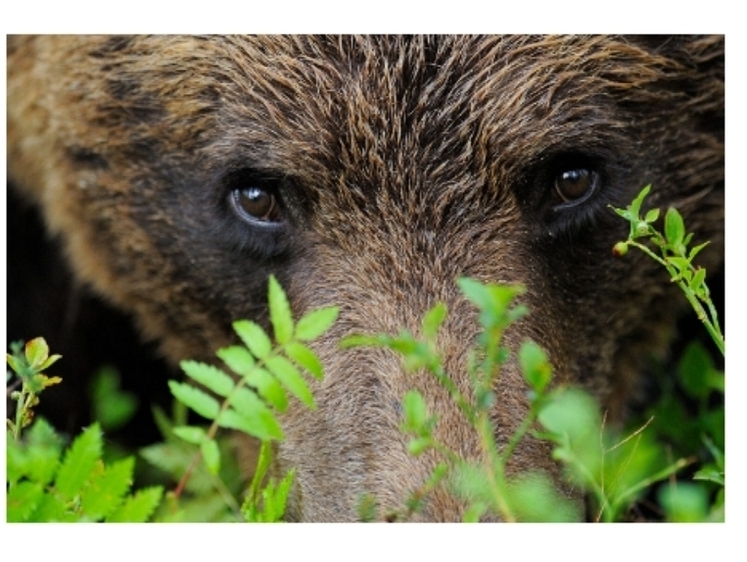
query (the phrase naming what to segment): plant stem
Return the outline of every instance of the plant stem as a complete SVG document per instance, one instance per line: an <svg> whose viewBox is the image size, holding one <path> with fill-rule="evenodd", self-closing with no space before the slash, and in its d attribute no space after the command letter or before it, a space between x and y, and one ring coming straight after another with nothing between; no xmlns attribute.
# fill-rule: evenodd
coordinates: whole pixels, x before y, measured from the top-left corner
<svg viewBox="0 0 747 562"><path fill-rule="evenodd" d="M642 480L637 484L628 489L617 497L615 502L615 506L621 504L625 499L641 490L650 486L654 483L660 481L677 472L683 468L695 462L696 458L682 458L671 465L665 468L653 475Z"/></svg>
<svg viewBox="0 0 747 562"><path fill-rule="evenodd" d="M684 293L692 307L695 311L698 318L703 324L717 346L723 356L725 353L725 346L724 337L719 326L717 313L709 297L706 302L710 315L706 312L697 296L687 284L681 279L677 279L676 283ZM667 261L654 253L646 246L633 240L628 240L627 243L639 249L666 268L672 279L676 279L678 275L678 271L671 266ZM706 294L710 294L709 293L706 286Z"/></svg>
<svg viewBox="0 0 747 562"><path fill-rule="evenodd" d="M193 458L189 466L183 475L176 488L174 492L174 495L177 500L180 498L181 494L185 488L187 483L202 457L202 452L200 448L197 452Z"/></svg>
<svg viewBox="0 0 747 562"><path fill-rule="evenodd" d="M516 522L516 517L508 503L506 498L507 494L504 463L497 452L492 429L488 416L486 412L480 412L477 422L477 428L479 433L484 454L484 467L496 506L507 522Z"/></svg>
<svg viewBox="0 0 747 562"><path fill-rule="evenodd" d="M259 489L262 481L272 460L272 450L269 441L262 441L258 458L257 466L252 479L247 495L253 503L257 504L259 497Z"/></svg>
<svg viewBox="0 0 747 562"><path fill-rule="evenodd" d="M13 429L13 437L14 441L19 441L22 428L24 415L31 402L33 395L28 390L25 383L23 383L18 397L16 409L16 418L15 425Z"/></svg>

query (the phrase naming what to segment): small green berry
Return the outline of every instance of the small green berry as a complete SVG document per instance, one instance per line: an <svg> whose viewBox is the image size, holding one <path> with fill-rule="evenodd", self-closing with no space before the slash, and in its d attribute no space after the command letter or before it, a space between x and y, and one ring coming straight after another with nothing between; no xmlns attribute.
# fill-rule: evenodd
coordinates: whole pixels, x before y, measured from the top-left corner
<svg viewBox="0 0 747 562"><path fill-rule="evenodd" d="M617 257L621 257L625 255L627 253L628 249L628 244L625 242L619 242L614 245L613 250L613 254Z"/></svg>

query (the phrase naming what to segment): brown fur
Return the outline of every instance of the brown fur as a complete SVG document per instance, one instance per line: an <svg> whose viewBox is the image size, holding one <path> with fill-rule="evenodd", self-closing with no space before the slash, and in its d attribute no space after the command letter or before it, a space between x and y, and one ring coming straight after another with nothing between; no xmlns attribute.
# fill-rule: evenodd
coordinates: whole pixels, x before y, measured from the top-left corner
<svg viewBox="0 0 747 562"><path fill-rule="evenodd" d="M282 465L299 468L289 516L295 520L354 520L356 500L364 492L375 494L383 509L400 506L407 493L421 484L437 459L410 457L399 429L401 396L411 387L422 391L439 417L437 436L468 458L479 448L459 410L427 374L406 375L395 355L381 350L340 350L336 343L345 334L417 329L423 313L440 300L451 310L442 335L445 365L460 387L466 388L466 353L477 332L474 313L454 286L459 276L527 285L524 301L533 313L506 335L511 347L530 337L547 349L560 380L584 384L606 405L618 412L646 350L660 349L669 336L680 297L668 289L666 276L654 263L633 252L617 261L610 249L628 228L605 205L625 206L648 182L654 185L651 205L679 207L698 240L712 240L702 262L711 269L723 262L723 37L632 38L606 37L49 37L10 37L8 45L8 157L10 178L42 208L50 231L62 237L76 274L136 318L144 335L160 340L163 353L174 362L187 357L210 359L215 349L231 341L230 321L247 317L266 323L265 291L267 274L274 272L288 291L295 316L322 305L340 305L342 314L330 333L314 345L326 368L326 379L314 387L318 411L292 408L285 418L287 438L279 450ZM274 233L243 223L226 203L232 188L268 177L282 200L286 223ZM498 442L503 444L526 412L525 386L514 362L501 374L494 414ZM556 208L552 187L556 173L580 167L597 169L603 178L592 198L572 208ZM546 447L531 439L519 447L511 470L554 469ZM427 504L423 519L458 520L463 507L441 492Z"/></svg>

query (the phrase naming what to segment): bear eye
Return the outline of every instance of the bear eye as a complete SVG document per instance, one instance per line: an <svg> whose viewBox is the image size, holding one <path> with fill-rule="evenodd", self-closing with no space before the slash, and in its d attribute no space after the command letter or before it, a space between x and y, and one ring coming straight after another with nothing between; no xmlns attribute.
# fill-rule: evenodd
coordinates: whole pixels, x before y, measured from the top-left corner
<svg viewBox="0 0 747 562"><path fill-rule="evenodd" d="M267 223L277 223L283 221L283 214L277 197L273 191L262 187L254 186L237 189L232 190L232 201L234 206L240 214L251 221Z"/></svg>
<svg viewBox="0 0 747 562"><path fill-rule="evenodd" d="M561 200L563 204L573 204L582 202L594 193L599 182L599 175L596 171L585 168L576 168L561 171L555 176L554 185L555 192Z"/></svg>

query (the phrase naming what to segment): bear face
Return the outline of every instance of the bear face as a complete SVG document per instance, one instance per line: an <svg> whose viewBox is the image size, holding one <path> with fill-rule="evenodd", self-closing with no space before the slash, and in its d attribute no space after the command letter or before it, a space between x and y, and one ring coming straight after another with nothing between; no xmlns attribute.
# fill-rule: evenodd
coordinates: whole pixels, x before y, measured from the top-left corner
<svg viewBox="0 0 747 562"><path fill-rule="evenodd" d="M451 311L440 335L445 368L465 391L467 352L478 331L475 314L455 286L458 277L526 285L523 301L532 313L505 334L513 349L529 337L547 350L559 380L585 385L614 413L620 411L645 352L665 345L682 298L667 287L666 274L644 256L612 257L612 244L626 236L627 226L607 206L626 206L645 184L654 184L651 206L676 206L700 240L712 240L701 261L709 270L723 262L723 37L639 38L597 37L10 37L8 39L8 158L10 179L41 208L50 231L61 237L76 275L135 318L144 336L158 340L167 359L210 359L217 348L232 342L231 321L247 317L267 325L266 282L272 272L286 288L295 317L320 306L339 305L340 317L329 333L312 345L325 366L326 379L314 387L318 411L292 407L283 420L287 438L277 453L283 467L297 466L296 485L288 513L293 520L354 520L359 495L373 493L383 508L395 507L426 478L438 459L410 457L401 430L401 398L410 387L422 392L439 418L436 436L469 458L480 450L469 427L447 394L426 374L406 374L397 356L382 350L338 348L340 338L353 333L417 331L423 314L439 300ZM493 415L499 444L505 443L528 409L525 384L513 361L502 372ZM509 470L554 469L547 446L528 438L518 449ZM445 494L435 494L421 516L430 520L459 520L463 507Z"/></svg>

